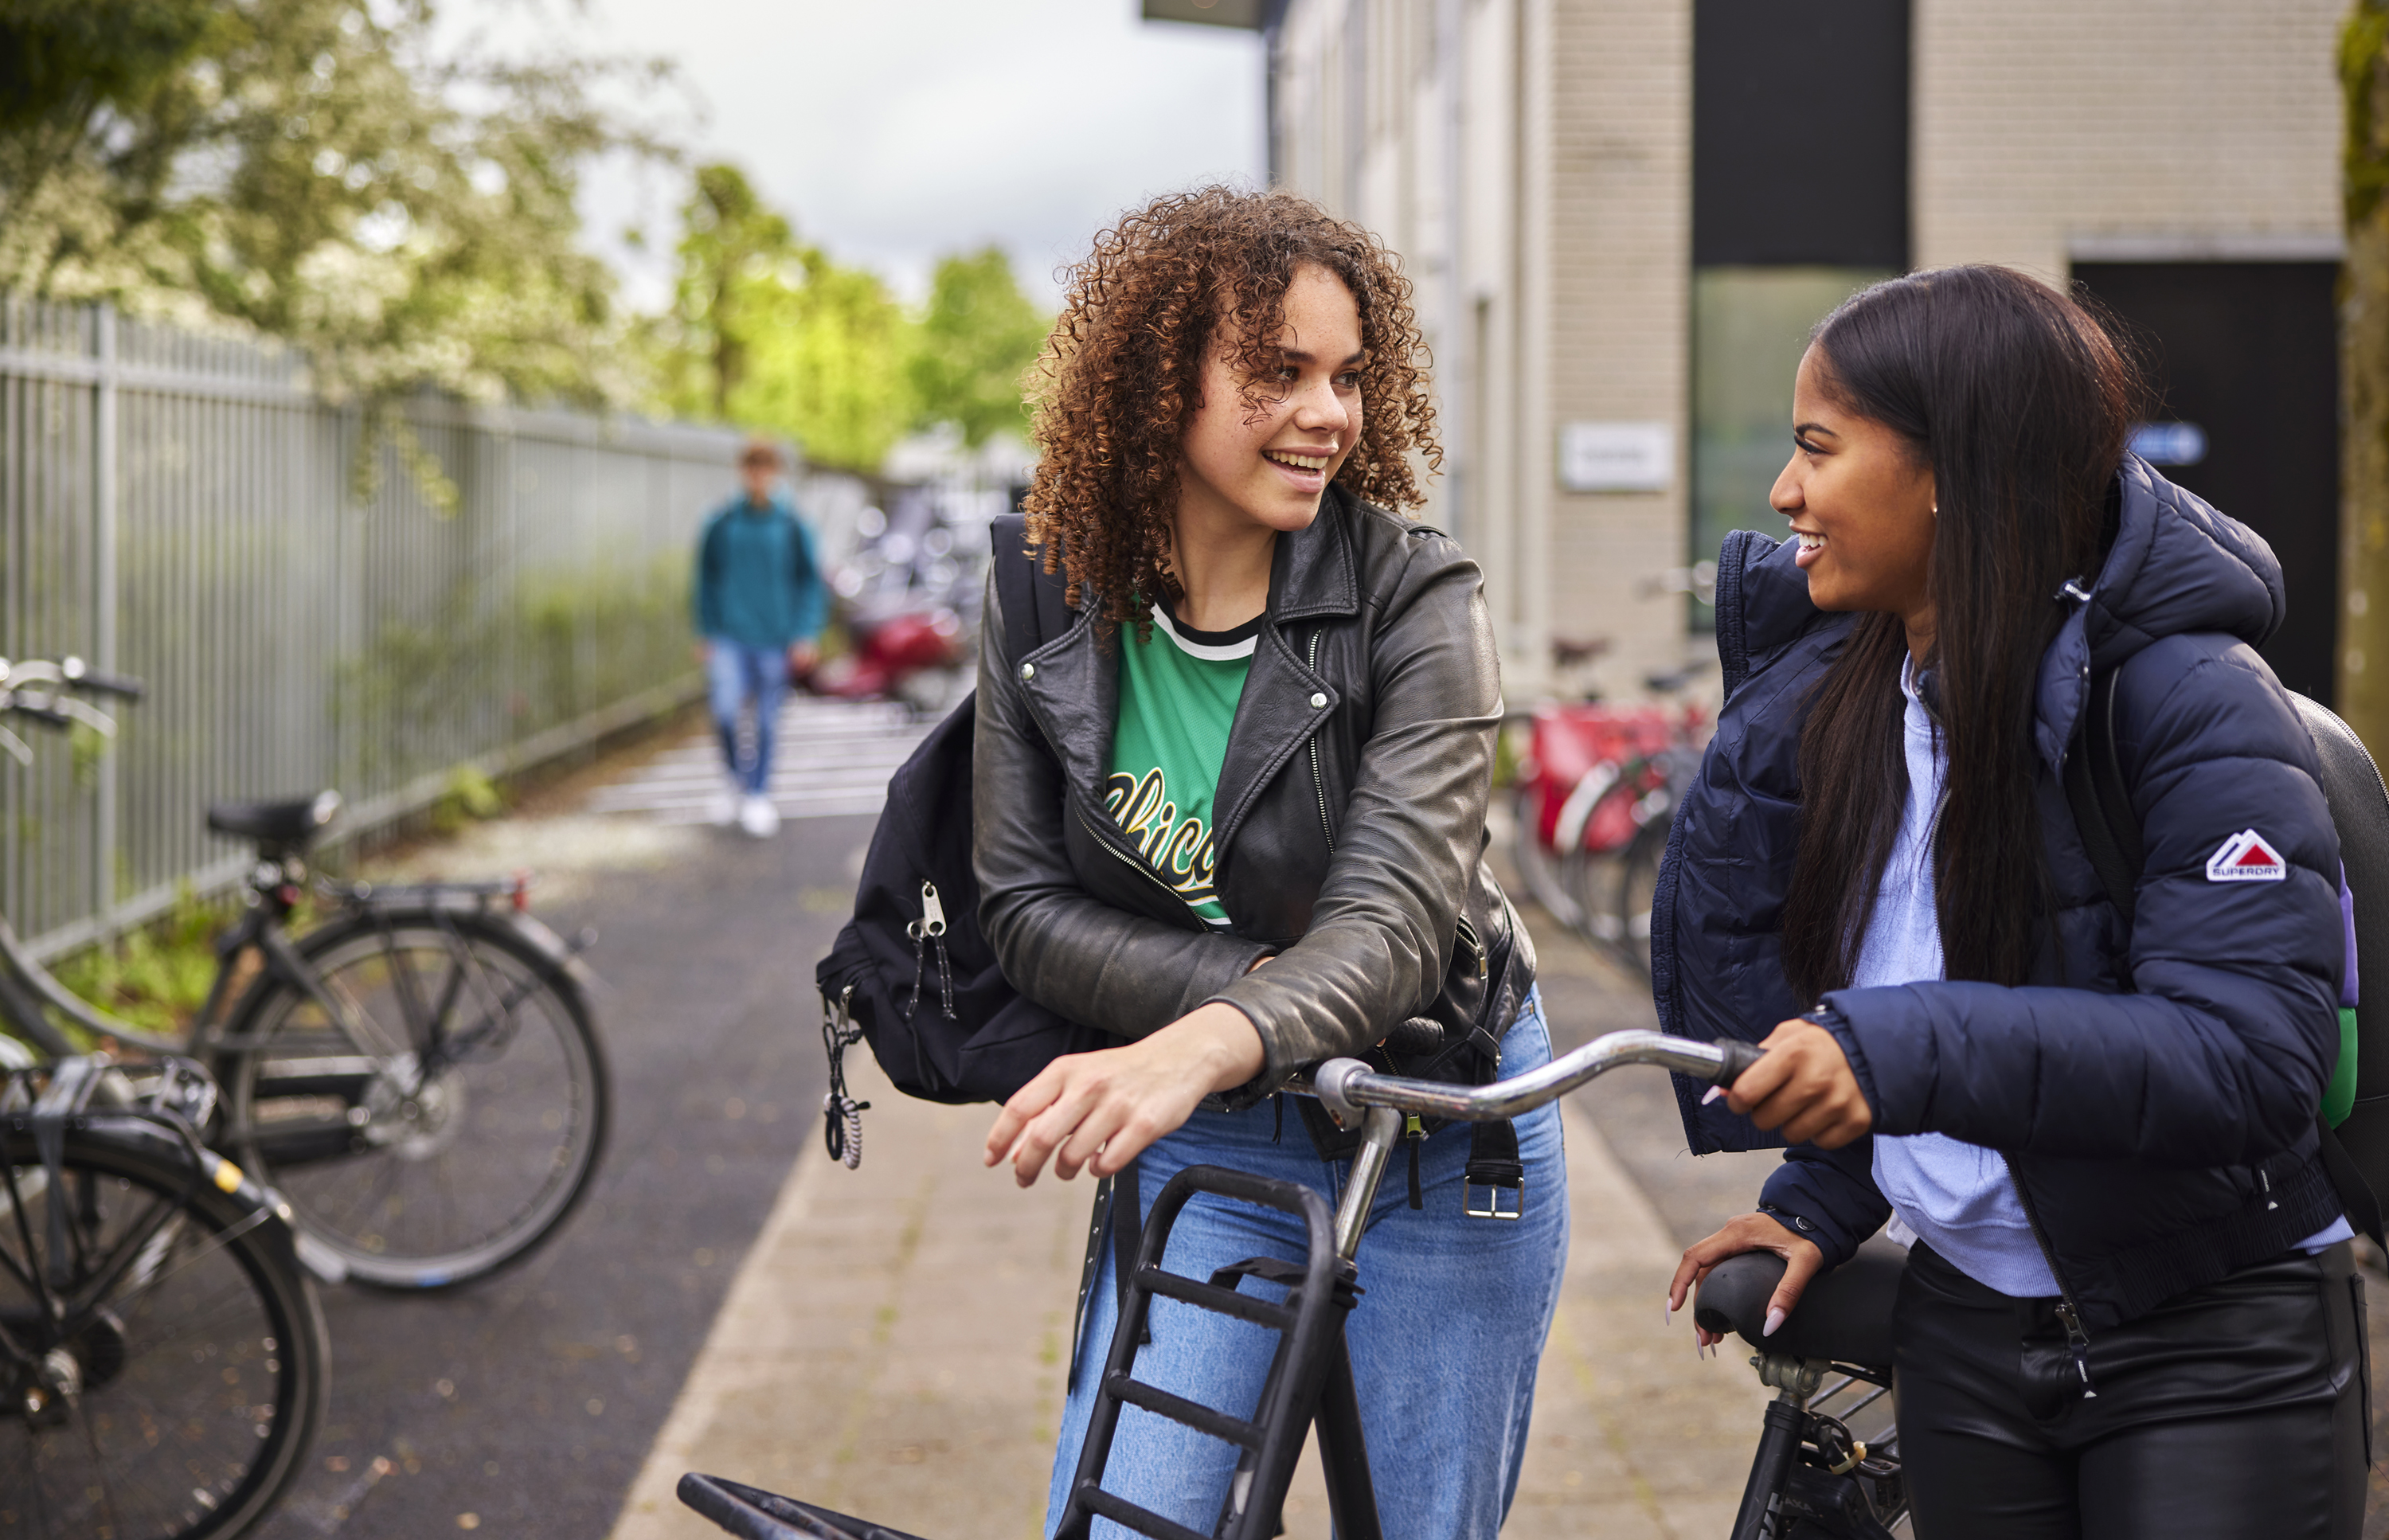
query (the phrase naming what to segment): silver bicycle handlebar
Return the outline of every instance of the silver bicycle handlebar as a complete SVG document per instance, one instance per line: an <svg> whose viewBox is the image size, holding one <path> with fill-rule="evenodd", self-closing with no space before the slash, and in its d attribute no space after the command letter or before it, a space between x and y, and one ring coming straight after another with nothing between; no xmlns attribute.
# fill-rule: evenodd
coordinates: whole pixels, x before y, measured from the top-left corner
<svg viewBox="0 0 2389 1540"><path fill-rule="evenodd" d="M1719 1085L1729 1085L1761 1056L1756 1046L1734 1040L1706 1043L1639 1029L1610 1033L1524 1074L1476 1088L1384 1075L1356 1058L1326 1060L1287 1086L1289 1090L1316 1096L1347 1127L1361 1124L1364 1108L1377 1105L1406 1114L1479 1123L1513 1118L1544 1105L1612 1069L1628 1064L1657 1065Z"/></svg>
<svg viewBox="0 0 2389 1540"><path fill-rule="evenodd" d="M1547 1103L1612 1069L1628 1064L1658 1065L1722 1086L1731 1084L1762 1056L1758 1047L1735 1039L1706 1044L1643 1029L1607 1034L1525 1074L1475 1088L1380 1074L1358 1059L1333 1058L1289 1082L1286 1090L1317 1097L1342 1126L1363 1131L1334 1223L1338 1254L1348 1260L1356 1254L1374 1199L1408 1114L1462 1121L1485 1122L1512 1118ZM1497 1204L1482 1212L1485 1216L1515 1218L1523 1209L1501 1214Z"/></svg>
<svg viewBox="0 0 2389 1540"><path fill-rule="evenodd" d="M143 689L140 681L90 668L80 657L70 655L61 660L0 658L0 714L14 713L56 728L80 724L109 739L118 732L115 720L69 692L86 690L138 700ZM0 750L30 768L33 759L32 751L20 736L0 724Z"/></svg>

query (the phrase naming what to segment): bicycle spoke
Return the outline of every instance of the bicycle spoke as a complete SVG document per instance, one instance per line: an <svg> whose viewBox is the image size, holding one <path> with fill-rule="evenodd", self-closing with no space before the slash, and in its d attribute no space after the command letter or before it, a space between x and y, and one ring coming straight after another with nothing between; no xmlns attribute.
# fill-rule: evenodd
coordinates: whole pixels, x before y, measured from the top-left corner
<svg viewBox="0 0 2389 1540"><path fill-rule="evenodd" d="M386 1203L391 1188L399 1177L399 1162L387 1158L370 1162L371 1174L364 1192L342 1212L338 1228L345 1235L352 1228L349 1222L362 1215L370 1219L376 1207Z"/></svg>
<svg viewBox="0 0 2389 1540"><path fill-rule="evenodd" d="M70 1414L82 1432L99 1482L98 1496L108 1533L114 1536L125 1536L126 1531L117 1515L112 1484L106 1477L106 1468L109 1463L103 1455L82 1396L75 1396L70 1403Z"/></svg>
<svg viewBox="0 0 2389 1540"><path fill-rule="evenodd" d="M441 1057L447 1046L446 1024L465 986L466 972L470 964L468 948L452 937L449 942L447 973L441 983L438 1000L430 1019L430 1040L426 1057L428 1061Z"/></svg>
<svg viewBox="0 0 2389 1540"><path fill-rule="evenodd" d="M419 987L419 975L399 948L395 935L386 928L383 933L385 957L391 971L394 989L398 995L402 1019L406 1025L408 1048L419 1054L426 1052L431 1045L432 1024L427 1013Z"/></svg>
<svg viewBox="0 0 2389 1540"><path fill-rule="evenodd" d="M20 1275L46 1319L55 1317L56 1302L40 1263L42 1251L32 1235L16 1167L11 1162L0 1161L0 1176L6 1177L11 1211L17 1222L26 1272ZM45 1198L48 1198L46 1170L45 1176Z"/></svg>

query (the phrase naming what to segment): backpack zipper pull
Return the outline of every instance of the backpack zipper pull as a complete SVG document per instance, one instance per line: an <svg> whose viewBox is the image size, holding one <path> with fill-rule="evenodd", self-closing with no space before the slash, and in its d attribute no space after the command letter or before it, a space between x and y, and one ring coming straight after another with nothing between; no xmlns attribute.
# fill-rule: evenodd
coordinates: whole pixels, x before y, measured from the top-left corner
<svg viewBox="0 0 2389 1540"><path fill-rule="evenodd" d="M922 885L923 916L920 934L935 945L941 993L941 1013L949 1020L958 1020L953 1002L952 978L947 947L943 938L949 927L939 896L933 883L925 880ZM917 1004L919 986L921 937L916 936L916 978L914 995Z"/></svg>
<svg viewBox="0 0 2389 1540"><path fill-rule="evenodd" d="M911 1021L918 1008L926 970L927 946L934 940L939 965L942 1013L949 1019L958 1019L953 1009L951 968L943 937L948 924L935 884L925 880L922 885L923 918L906 925L906 933L914 945L915 973L912 989L901 1012L904 1020Z"/></svg>
<svg viewBox="0 0 2389 1540"><path fill-rule="evenodd" d="M2089 1371L2087 1361L2089 1339L2071 1301L2062 1298L2056 1307L2056 1313L2066 1332L2073 1361L2084 1388L2084 1399L2097 1398Z"/></svg>
<svg viewBox="0 0 2389 1540"><path fill-rule="evenodd" d="M2268 1174L2261 1169L2258 1174L2262 1189L2268 1198L2267 1208L2268 1212L2278 1210L2279 1206L2278 1201L2272 1196L2271 1192Z"/></svg>

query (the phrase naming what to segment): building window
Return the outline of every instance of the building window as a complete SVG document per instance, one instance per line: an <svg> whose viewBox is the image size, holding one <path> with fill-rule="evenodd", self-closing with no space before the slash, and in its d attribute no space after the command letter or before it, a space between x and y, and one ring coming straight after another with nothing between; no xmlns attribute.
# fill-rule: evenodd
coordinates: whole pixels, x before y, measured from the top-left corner
<svg viewBox="0 0 2389 1540"><path fill-rule="evenodd" d="M1794 376L1812 326L1858 287L1905 270L1909 262L1910 0L1694 0L1692 364L1692 491L1688 562L1713 560L1727 531L1745 527L1781 537L1784 528L1767 497L1789 453ZM1695 630L1713 626L1714 612L1694 601L1690 614Z"/></svg>
<svg viewBox="0 0 2389 1540"><path fill-rule="evenodd" d="M1769 503L1769 492L1790 454L1794 378L1812 326L1857 288L1891 274L1888 269L1829 267L1714 267L1695 271L1693 287L1693 408L1691 561L1714 560L1728 531L1751 528L1782 539L1786 527ZM1695 605L1694 624L1704 628L1711 622L1710 611Z"/></svg>
<svg viewBox="0 0 2389 1540"><path fill-rule="evenodd" d="M1693 72L1693 261L1696 265L1840 265L1904 269L1909 259L1910 0L1695 0Z"/></svg>

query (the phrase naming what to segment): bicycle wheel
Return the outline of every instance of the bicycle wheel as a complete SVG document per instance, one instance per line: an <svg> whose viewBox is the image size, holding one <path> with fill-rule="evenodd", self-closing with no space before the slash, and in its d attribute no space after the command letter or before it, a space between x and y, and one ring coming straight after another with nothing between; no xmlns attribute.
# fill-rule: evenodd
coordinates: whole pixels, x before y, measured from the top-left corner
<svg viewBox="0 0 2389 1540"><path fill-rule="evenodd" d="M255 1165L287 1197L301 1228L342 1257L353 1280L394 1289L439 1289L483 1277L525 1254L554 1231L576 1205L598 1163L607 1126L607 1067L584 998L563 968L504 920L471 912L364 913L304 936L299 948L317 976L305 991L268 977L236 1012L219 1068L229 1122L222 1140L236 1158Z"/></svg>
<svg viewBox="0 0 2389 1540"><path fill-rule="evenodd" d="M57 1187L21 1115L0 1137L0 1534L37 1540L226 1540L244 1532L274 1505L305 1459L327 1401L328 1339L318 1300L255 1186L229 1195L192 1171L189 1152L150 1126L115 1136L96 1126L67 1130Z"/></svg>
<svg viewBox="0 0 2389 1540"><path fill-rule="evenodd" d="M1517 790L1513 805L1512 859L1528 895L1560 923L1572 929L1578 926L1583 910L1570 890L1564 861L1543 841L1539 828L1544 797L1537 787L1529 783Z"/></svg>
<svg viewBox="0 0 2389 1540"><path fill-rule="evenodd" d="M1659 865L1667 839L1668 824L1654 821L1639 830L1617 864L1615 910L1616 935L1612 948L1619 957L1647 976L1650 971L1652 914Z"/></svg>

